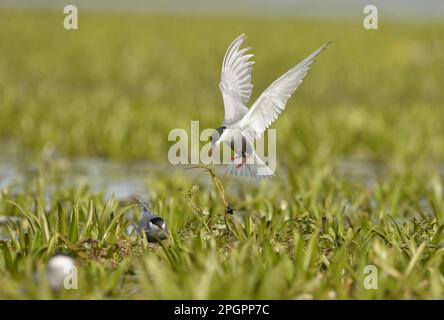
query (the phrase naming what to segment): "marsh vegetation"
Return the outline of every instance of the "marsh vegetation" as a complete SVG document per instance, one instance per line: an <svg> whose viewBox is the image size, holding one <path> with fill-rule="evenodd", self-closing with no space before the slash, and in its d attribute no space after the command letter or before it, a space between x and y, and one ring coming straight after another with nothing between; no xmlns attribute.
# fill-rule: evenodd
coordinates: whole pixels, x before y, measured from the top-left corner
<svg viewBox="0 0 444 320"><path fill-rule="evenodd" d="M442 23L384 22L378 31L365 31L359 21L201 17L84 13L78 31L63 30L59 12L0 11L0 19L0 213L0 298L80 298L189 299L227 298L338 299L397 299L422 298L442 299L444 295L444 102L444 33ZM252 46L257 64L253 71L253 101L271 81L329 39L334 45L321 57L276 124L278 169L273 179L253 183L218 173L228 202L237 210L233 215L226 214L219 195L206 172L168 166L168 132L173 128L189 128L190 120L200 120L201 127L217 127L224 114L218 86L221 63L227 44L240 33L248 34L247 46ZM74 256L79 267L79 290L66 290L56 297L47 284L45 270L48 259L58 251ZM150 243L134 229L141 211L132 198L135 193L149 195L153 211L166 219L171 237L159 245ZM378 290L366 290L364 267L373 264L378 270Z"/></svg>

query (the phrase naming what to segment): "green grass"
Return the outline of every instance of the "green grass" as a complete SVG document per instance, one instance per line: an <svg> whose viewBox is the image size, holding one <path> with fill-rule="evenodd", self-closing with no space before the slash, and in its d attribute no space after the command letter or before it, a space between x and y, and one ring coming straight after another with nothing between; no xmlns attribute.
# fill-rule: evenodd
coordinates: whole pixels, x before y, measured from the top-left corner
<svg viewBox="0 0 444 320"><path fill-rule="evenodd" d="M0 140L12 141L26 160L37 163L38 170L18 194L11 186L0 191L0 215L20 217L19 221L0 226L9 239L0 242L0 298L125 298L148 299L168 298L399 299L442 299L444 295L444 183L443 172L444 160L443 25L435 23L407 23L382 21L378 31L365 31L360 20L347 22L295 19L223 18L81 13L78 32L64 31L61 13L0 11ZM226 216L219 197L203 172L196 178L180 171L148 174L145 181L153 199L153 210L165 217L172 235L162 246L148 244L142 235L124 233L141 211L130 203L111 199L85 185L52 189L44 177L53 170L52 156L69 159L98 156L125 161L144 160L163 163L167 161L169 129L180 127L189 130L190 120L201 120L201 128L218 126L224 113L218 87L221 60L229 41L244 31L255 54L253 101L273 79L330 39L334 45L323 54L276 124L277 134L277 177L254 186L222 175L227 200L238 210L235 216ZM57 251L75 256L79 267L79 289L52 294L44 275L47 259ZM364 289L365 265L376 265L378 272L378 290Z"/></svg>

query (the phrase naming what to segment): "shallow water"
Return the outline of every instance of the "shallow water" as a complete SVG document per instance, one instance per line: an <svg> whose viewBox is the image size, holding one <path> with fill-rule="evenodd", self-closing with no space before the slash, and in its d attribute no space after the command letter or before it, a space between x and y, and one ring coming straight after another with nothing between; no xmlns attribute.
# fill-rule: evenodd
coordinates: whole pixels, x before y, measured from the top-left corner
<svg viewBox="0 0 444 320"><path fill-rule="evenodd" d="M106 199L114 194L117 199L124 199L136 195L143 195L148 192L146 179L149 175L161 172L167 172L171 170L168 165L157 164L149 162L121 162L99 158L87 158L67 159L62 157L52 156L38 163L28 159L11 144L0 144L0 189L5 188L9 188L13 194L25 190L29 190L31 183L36 177L40 177L44 178L45 184L45 190L48 192L62 186L71 186L81 184L87 184L93 192L104 192Z"/></svg>
<svg viewBox="0 0 444 320"><path fill-rule="evenodd" d="M148 174L160 169L148 163L138 164L137 165L112 162L107 160L89 159L81 159L70 161L68 167L63 169L58 169L57 172L48 172L35 167L33 164L21 171L14 163L0 163L0 188L10 187L13 193L20 192L26 188L26 182L38 176L44 177L45 183L45 189L49 191L61 186L69 186L79 184L88 184L93 192L104 192L107 199L113 194L119 199L127 198L136 194L143 194L148 192L146 184L146 178Z"/></svg>
<svg viewBox="0 0 444 320"><path fill-rule="evenodd" d="M92 192L103 192L106 199L113 195L119 200L124 200L136 195L142 198L147 198L149 191L147 178L162 175L172 176L177 174L186 175L205 184L210 182L200 170L184 170L185 166L173 166L167 163L156 163L148 161L126 162L121 162L104 158L80 158L70 159L57 155L52 152L42 152L42 161L36 162L30 159L12 143L0 143L0 189L8 187L11 193L16 194L22 191L32 189L36 177L42 177L45 182L45 189L48 195L52 191L62 187L67 187L81 184L88 185ZM335 172L343 178L358 181L370 189L380 180L389 175L390 169L383 163L369 160L346 157L338 161L335 165ZM444 165L437 169L444 176ZM224 169L218 166L218 173L223 174ZM281 168L280 174L286 176L285 169Z"/></svg>
<svg viewBox="0 0 444 320"><path fill-rule="evenodd" d="M188 177L199 183L211 185L211 180L200 170L183 170L189 166L183 165L173 166L167 162L161 163L157 162L143 161L123 162L100 157L80 158L70 159L57 154L52 150L43 150L39 161L31 160L27 153L19 149L12 143L0 143L0 189L8 188L12 194L17 194L23 191L35 191L36 179L41 177L45 184L44 189L48 197L52 191L65 187L80 185L87 185L93 193L104 193L106 200L113 195L118 200L124 200L137 196L145 199L149 198L148 178L158 178L167 176L171 177L176 175ZM218 166L217 173L223 175L224 168Z"/></svg>
<svg viewBox="0 0 444 320"><path fill-rule="evenodd" d="M386 176L389 171L388 167L382 163L362 159L346 158L342 158L336 165L336 170L339 175L347 179L357 180L362 183L368 188L372 188L377 181L382 177Z"/></svg>

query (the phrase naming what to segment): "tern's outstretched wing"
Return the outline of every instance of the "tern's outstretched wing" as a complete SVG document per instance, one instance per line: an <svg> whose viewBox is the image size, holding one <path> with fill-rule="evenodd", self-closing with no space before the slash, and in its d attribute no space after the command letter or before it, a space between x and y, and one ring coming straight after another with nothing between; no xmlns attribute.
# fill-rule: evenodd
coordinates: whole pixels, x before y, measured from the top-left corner
<svg viewBox="0 0 444 320"><path fill-rule="evenodd" d="M223 97L225 114L224 124L232 124L242 119L248 111L248 108L244 105L249 99L251 95L253 86L251 83L251 72L254 62L249 60L254 54L245 54L250 48L239 49L245 39L245 35L243 33L231 43L225 55L222 68L221 80L219 86Z"/></svg>
<svg viewBox="0 0 444 320"><path fill-rule="evenodd" d="M301 83L307 74L310 67L314 62L314 58L330 45L327 43L313 53L300 63L288 71L283 75L272 83L259 97L238 125L247 137L251 139L260 138L265 131L284 109L288 100Z"/></svg>

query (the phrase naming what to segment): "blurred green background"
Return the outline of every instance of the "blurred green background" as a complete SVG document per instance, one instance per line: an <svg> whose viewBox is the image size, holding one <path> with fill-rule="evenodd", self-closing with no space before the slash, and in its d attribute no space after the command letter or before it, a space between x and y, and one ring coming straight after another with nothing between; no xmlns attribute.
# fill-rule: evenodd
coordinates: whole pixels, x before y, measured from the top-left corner
<svg viewBox="0 0 444 320"><path fill-rule="evenodd" d="M315 155L368 157L384 160L406 160L409 164L420 159L443 160L443 35L443 24L438 22L393 22L380 18L379 30L365 30L360 20L342 21L332 18L327 19L299 17L235 17L140 13L94 12L80 9L79 30L67 31L62 26L64 15L59 11L2 10L0 37L0 138L9 140L35 153L48 146L68 155L96 155L124 159L146 159L165 162L168 148L167 133L173 128L181 127L189 130L191 120L201 120L201 128L218 126L223 116L223 105L218 88L221 60L230 41L240 33L248 34L247 45L253 47L256 63L253 72L254 91L250 103L277 77L328 40L332 40L334 44L319 60L304 84L290 101L284 115L277 121L279 161L311 161Z"/></svg>

